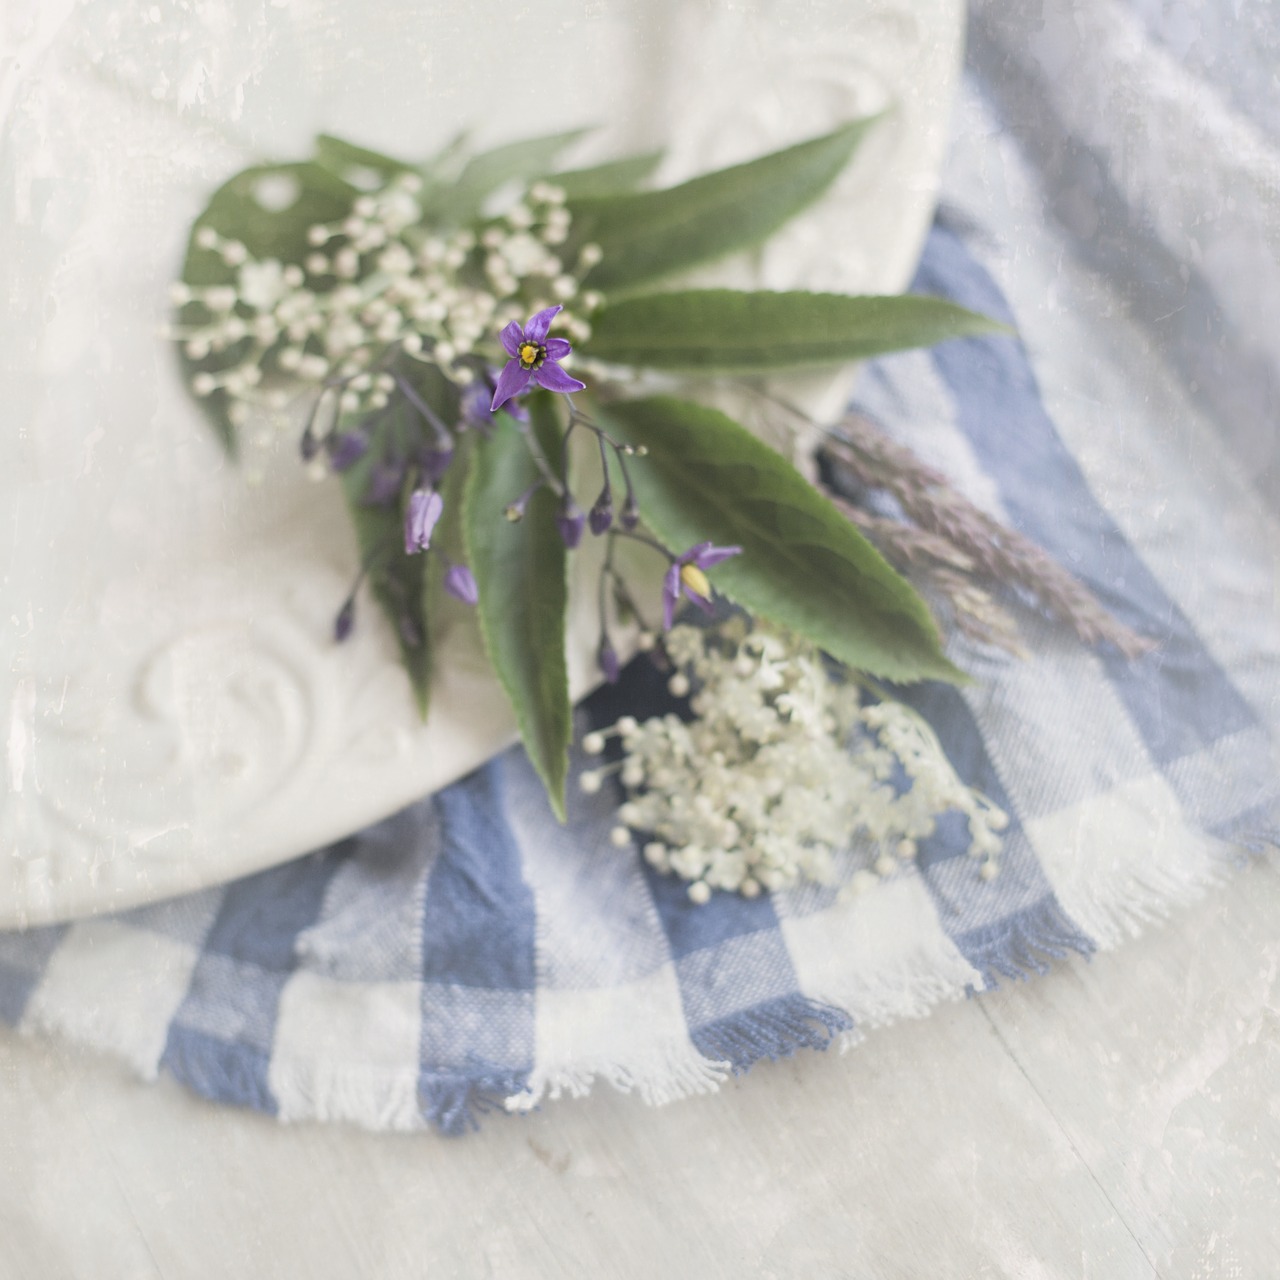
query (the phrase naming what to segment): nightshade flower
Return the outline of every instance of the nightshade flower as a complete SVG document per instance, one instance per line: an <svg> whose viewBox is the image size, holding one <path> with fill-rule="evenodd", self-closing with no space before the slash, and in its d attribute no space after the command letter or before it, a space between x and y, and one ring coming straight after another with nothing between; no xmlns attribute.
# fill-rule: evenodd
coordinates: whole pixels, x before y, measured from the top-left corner
<svg viewBox="0 0 1280 1280"><path fill-rule="evenodd" d="M673 561L664 578L663 593L664 630L671 628L676 607L682 594L705 611L710 613L711 586L705 570L741 552L740 546L716 547L709 540L691 548Z"/></svg>
<svg viewBox="0 0 1280 1280"><path fill-rule="evenodd" d="M412 554L429 548L431 536L443 510L443 499L436 490L414 489L410 496L404 522L405 554Z"/></svg>
<svg viewBox="0 0 1280 1280"><path fill-rule="evenodd" d="M558 305L538 312L522 327L514 320L501 331L500 340L510 359L500 373L490 406L490 413L495 412L510 399L525 392L531 384L554 392L569 393L584 389L585 383L573 378L557 362L570 354L572 347L566 339L547 337L551 323L562 307Z"/></svg>

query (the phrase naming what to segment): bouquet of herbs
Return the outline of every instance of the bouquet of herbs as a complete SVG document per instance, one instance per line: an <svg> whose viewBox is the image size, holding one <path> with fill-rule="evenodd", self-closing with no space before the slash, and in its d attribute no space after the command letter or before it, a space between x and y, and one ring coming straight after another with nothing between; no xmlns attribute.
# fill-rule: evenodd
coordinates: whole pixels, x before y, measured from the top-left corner
<svg viewBox="0 0 1280 1280"><path fill-rule="evenodd" d="M699 378L739 378L782 418L761 379L1000 328L940 298L678 288L680 272L759 244L828 189L874 121L860 120L781 151L662 190L645 186L661 157L645 154L586 169L560 170L555 160L579 135L555 134L473 154L462 139L424 163L409 163L322 135L310 160L249 168L218 189L196 223L175 297L175 332L187 381L228 451L271 415L294 424L305 464L342 484L362 567L333 627L338 642L350 635L360 594L367 589L389 618L423 716L430 714L433 637L447 596L476 608L488 660L510 699L528 753L562 817L572 725L565 647L570 559L585 541L605 540L598 562L599 672L617 680L622 636L669 666L672 693L692 697L688 717L618 721L613 763L581 777L588 790L616 770L627 793L615 838L625 846L638 831L650 862L687 878L695 902L719 887L751 894L806 878L831 878L834 853L859 832L870 844L869 866L885 873L948 807L966 812L984 872L993 875L1003 814L959 783L927 726L873 682L964 678L946 657L926 602L875 545L909 570L913 549L965 580L975 561L947 532L891 523L835 502L741 424L697 399ZM857 437L837 457L887 486L914 474L908 462ZM672 626L686 603L710 612L716 593L738 609L704 632ZM587 752L604 752L608 735L590 735Z"/></svg>

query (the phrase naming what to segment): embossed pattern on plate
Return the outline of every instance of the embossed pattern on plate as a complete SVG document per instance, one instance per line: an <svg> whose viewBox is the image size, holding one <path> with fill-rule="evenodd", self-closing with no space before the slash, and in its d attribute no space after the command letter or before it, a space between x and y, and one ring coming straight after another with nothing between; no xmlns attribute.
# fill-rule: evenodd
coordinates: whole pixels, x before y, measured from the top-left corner
<svg viewBox="0 0 1280 1280"><path fill-rule="evenodd" d="M422 154L470 121L490 140L610 120L575 156L582 161L665 142L665 181L745 158L885 104L894 109L826 199L764 250L698 275L699 281L870 292L898 290L908 278L931 213L962 29L957 0L821 0L802 11L779 1L728 6L548 0L524 14L503 3L288 6L222 0L193 11L178 0L111 0L80 7L31 1L4 113L0 354L7 416L0 442L0 562L5 566L0 661L4 756L0 793L0 927L113 910L245 874L329 842L462 775L512 739L512 722L464 618L446 640L430 725L418 723L390 637L370 607L346 647L330 643L332 617L355 571L355 553L333 487L308 483L282 443L256 486L225 462L183 389L160 328L188 226L211 189L257 155L299 155L322 128L406 155ZM589 590L576 593L569 668L576 697L592 687L595 628ZM791 384L817 410L838 408L849 377L832 375Z"/></svg>

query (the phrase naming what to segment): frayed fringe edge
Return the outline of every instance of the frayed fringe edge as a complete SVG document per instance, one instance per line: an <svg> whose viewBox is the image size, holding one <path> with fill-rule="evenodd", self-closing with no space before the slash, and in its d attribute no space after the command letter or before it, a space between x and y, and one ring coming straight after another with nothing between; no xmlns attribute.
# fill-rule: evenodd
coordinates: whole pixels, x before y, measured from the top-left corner
<svg viewBox="0 0 1280 1280"><path fill-rule="evenodd" d="M661 1050L626 1068L611 1060L543 1068L534 1074L526 1091L506 1101L508 1111L530 1111L545 1098L553 1101L564 1095L584 1097L600 1079L624 1092L637 1092L648 1105L663 1105L695 1094L715 1092L729 1076L743 1073L761 1059L778 1060L804 1048L825 1049L853 1026L853 1019L844 1010L797 993L756 1005L697 1029L688 1041L669 1041Z"/></svg>
<svg viewBox="0 0 1280 1280"><path fill-rule="evenodd" d="M828 1003L795 994L752 1007L700 1029L688 1040L672 1040L625 1066L613 1060L583 1061L541 1068L529 1076L488 1068L465 1074L349 1069L274 1061L270 1067L271 1097L261 1096L241 1075L190 1069L198 1064L165 1062L165 1069L193 1091L219 1103L237 1103L277 1114L285 1121L347 1122L376 1131L435 1129L452 1136L478 1128L480 1116L490 1111L526 1112L545 1099L585 1096L599 1079L654 1106L714 1091L732 1074L743 1073L762 1058L784 1058L802 1048L847 1050L865 1039L866 1030L904 1018L926 1016L937 1003L998 985L998 977L1022 979L1049 971L1049 960L1111 948L1227 879L1250 854L1263 857L1280 849L1280 826L1270 824L1229 833L1200 864L1176 870L1153 862L1110 882L1105 893L1090 895L1086 934L1052 895L1017 916L956 940L960 951L920 954L869 984L855 986ZM49 1033L126 1060L145 1079L155 1079L157 1070L117 1037L57 1019L19 1020L21 1034Z"/></svg>
<svg viewBox="0 0 1280 1280"><path fill-rule="evenodd" d="M837 1035L853 1028L853 1019L845 1010L799 994L792 994L756 1005L697 1029L690 1036L695 1047L708 1058L726 1060L734 1074L741 1074L762 1059L776 1060L790 1056L800 1048L827 1049Z"/></svg>
<svg viewBox="0 0 1280 1280"><path fill-rule="evenodd" d="M1050 960L1066 958L1072 951L1087 956L1096 950L1096 943L1065 911L1054 895L1050 894L1039 902L994 924L971 931L955 939L958 948L970 962L981 978L981 986L974 984L973 991L998 989L1000 977L1020 981L1050 972Z"/></svg>
<svg viewBox="0 0 1280 1280"><path fill-rule="evenodd" d="M1148 927L1165 921L1177 910L1201 900L1209 890L1226 882L1253 858L1264 857L1280 848L1280 827L1269 825L1232 831L1226 836L1212 837L1198 860L1174 864L1151 861L1128 869L1100 883L1095 876L1079 892L1079 899L1069 901L1067 907L1096 943L1098 950L1109 951L1138 936Z"/></svg>
<svg viewBox="0 0 1280 1280"><path fill-rule="evenodd" d="M877 974L873 982L863 981L841 991L831 1002L849 1011L855 1026L837 1038L836 1045L841 1054L862 1043L868 1032L904 1019L919 1019L928 1016L939 1004L956 1001L969 994L981 980L981 975L947 938L940 938L936 946L918 951L915 955Z"/></svg>
<svg viewBox="0 0 1280 1280"><path fill-rule="evenodd" d="M504 1109L508 1098L526 1088L526 1074L483 1066L474 1073L455 1071L419 1072L410 1069L382 1071L301 1063L294 1067L286 1061L272 1065L271 1082L281 1121L347 1122L372 1131L416 1131L432 1128L447 1136L460 1136L478 1129L482 1115Z"/></svg>
<svg viewBox="0 0 1280 1280"><path fill-rule="evenodd" d="M731 1072L731 1065L724 1061L712 1061L702 1055L687 1041L672 1040L624 1065L611 1059L583 1060L538 1068L531 1075L527 1089L505 1100L506 1109L511 1112L528 1112L545 1100L555 1101L564 1096L579 1098L588 1095L597 1081L603 1081L623 1093L637 1093L647 1105L658 1106L696 1095L715 1092Z"/></svg>

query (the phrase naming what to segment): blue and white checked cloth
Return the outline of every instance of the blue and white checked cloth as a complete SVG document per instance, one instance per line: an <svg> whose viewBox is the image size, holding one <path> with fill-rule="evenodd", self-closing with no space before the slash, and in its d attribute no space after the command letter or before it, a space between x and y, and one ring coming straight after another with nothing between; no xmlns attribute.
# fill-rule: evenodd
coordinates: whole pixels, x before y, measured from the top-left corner
<svg viewBox="0 0 1280 1280"><path fill-rule="evenodd" d="M943 822L914 865L857 899L812 886L753 901L719 893L704 908L608 838L616 796L572 794L568 827L555 824L523 753L512 749L457 784L341 844L233 884L115 916L0 936L0 1018L25 1030L54 1031L127 1057L145 1076L166 1070L205 1096L293 1118L346 1119L371 1127L465 1130L486 1105L518 1110L604 1080L656 1103L709 1088L760 1059L839 1041L1005 978L1043 972L1049 958L1109 945L1214 881L1241 847L1274 843L1280 824L1280 529L1177 386L1079 268L1066 266L1042 227L1016 263L987 266L943 220L929 239L916 287L1013 320L995 272L1014 283L1027 346L1011 338L966 341L875 362L860 381L859 405L949 473L974 500L1031 535L1088 582L1117 616L1159 640L1158 650L1136 662L1085 649L1047 621L1030 618L1034 657L1023 663L955 642L952 655L979 678L969 689L927 686L912 691L960 772L1012 814L998 880L979 879L960 822ZM662 682L641 661L581 710L584 724L664 706Z"/></svg>

